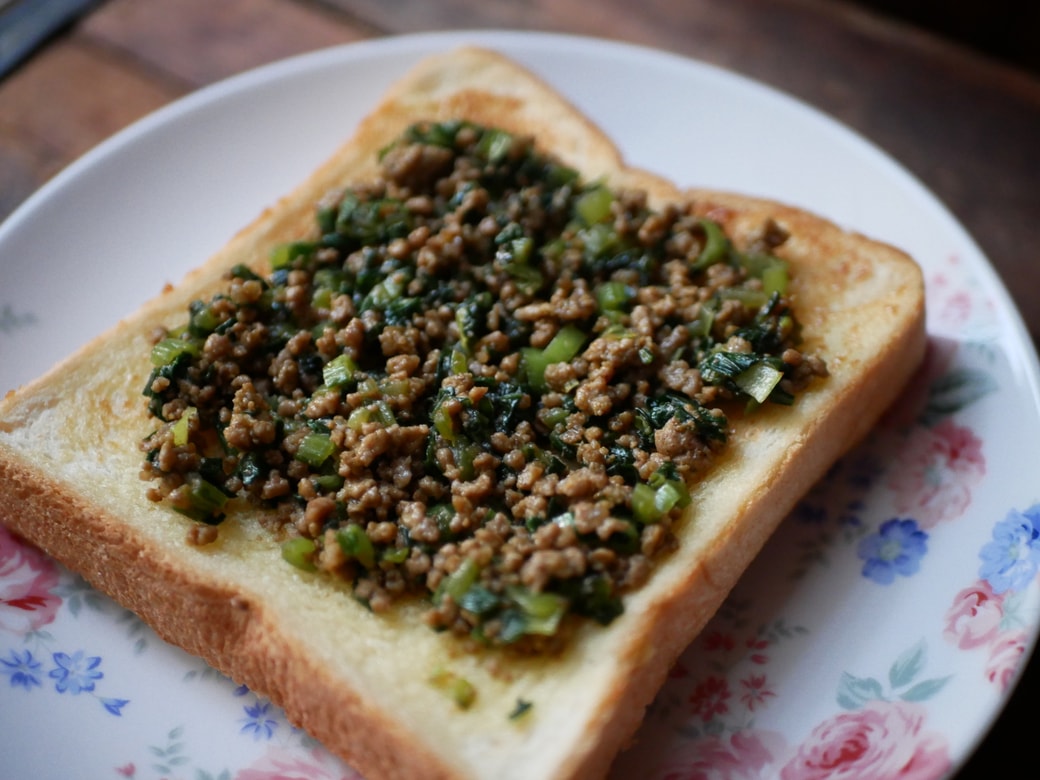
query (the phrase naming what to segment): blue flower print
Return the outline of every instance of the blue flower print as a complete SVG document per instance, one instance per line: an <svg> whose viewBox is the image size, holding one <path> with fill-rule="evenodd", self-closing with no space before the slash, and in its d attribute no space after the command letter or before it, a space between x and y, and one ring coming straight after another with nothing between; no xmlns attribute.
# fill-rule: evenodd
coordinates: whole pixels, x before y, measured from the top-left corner
<svg viewBox="0 0 1040 780"><path fill-rule="evenodd" d="M122 708L128 704L130 700L111 698L101 698L100 700L106 711L116 716L122 716Z"/></svg>
<svg viewBox="0 0 1040 780"><path fill-rule="evenodd" d="M864 576L880 584L891 584L897 575L910 576L919 570L920 561L927 551L927 533L919 529L916 520L894 518L882 524L877 534L868 537L862 540L858 548L858 557L865 562L862 572Z"/></svg>
<svg viewBox="0 0 1040 780"><path fill-rule="evenodd" d="M252 706L247 706L243 708L247 716L241 720L242 724L241 733L245 734L252 733L254 740L259 741L264 739L270 740L277 726L277 721L267 717L268 713L272 706L270 703L262 703L258 701Z"/></svg>
<svg viewBox="0 0 1040 780"><path fill-rule="evenodd" d="M127 699L102 697L95 693L95 682L105 676L98 668L102 661L101 657L88 655L82 649L70 655L62 652L51 653L54 665L47 675L55 681L54 687L55 693L75 695L86 694L93 697L112 715L121 718L123 709L131 701ZM28 691L37 688L43 689L44 674L42 661L37 659L31 651L9 650L6 658L0 658L0 677L6 674L11 688L20 687Z"/></svg>
<svg viewBox="0 0 1040 780"><path fill-rule="evenodd" d="M41 683L37 673L41 666L40 662L35 660L29 650L22 653L12 650L10 654L10 660L0 658L0 671L8 676L12 687L22 687L29 691L33 686L40 687Z"/></svg>
<svg viewBox="0 0 1040 780"><path fill-rule="evenodd" d="M991 540L980 550L980 577L988 581L995 593L1000 594L1010 590L1015 591L1025 588L1036 574L1040 563L1040 505L1035 505L1022 512L1012 509L1003 520L995 525Z"/></svg>
<svg viewBox="0 0 1040 780"><path fill-rule="evenodd" d="M60 693L69 693L76 695L82 692L90 692L94 690L96 681L104 676L102 672L96 670L102 659L98 657L87 657L83 651L77 651L72 655L60 652L52 654L56 667L50 671L49 676L56 680L55 689Z"/></svg>

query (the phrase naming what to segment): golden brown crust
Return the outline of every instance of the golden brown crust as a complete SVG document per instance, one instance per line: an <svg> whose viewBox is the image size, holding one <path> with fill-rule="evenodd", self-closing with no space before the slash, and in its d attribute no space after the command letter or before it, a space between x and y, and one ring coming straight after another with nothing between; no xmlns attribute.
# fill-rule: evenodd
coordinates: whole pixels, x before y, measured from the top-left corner
<svg viewBox="0 0 1040 780"><path fill-rule="evenodd" d="M398 85L343 148L299 187L232 240L214 259L45 376L0 402L0 519L150 623L163 636L282 705L293 720L371 777L596 777L604 775L619 747L631 737L675 658L705 624L788 510L836 458L862 437L902 388L924 353L923 294L920 272L904 254L793 208L742 196L700 191L682 192L649 173L626 169L611 142L550 88L496 54L468 49L429 60ZM761 410L753 421L736 421L730 454L694 493L694 514L682 530L680 550L662 564L649 585L629 598L625 614L608 628L583 630L569 652L551 661L528 659L507 662L459 654L450 640L408 621L409 614L375 619L340 587L281 566L258 524L248 524L206 552L189 547L180 521L145 499L135 446L149 426L138 394L147 374L147 336L156 322L175 323L188 302L210 290L236 261L263 266L267 247L309 230L313 205L325 192L372 173L374 152L412 120L460 117L528 133L590 177L608 174L615 183L646 187L656 200L686 196L745 239L771 217L791 232L784 251L793 268L795 304L811 349L826 357L832 375L788 410ZM437 664L449 664L477 683L478 701L472 712L457 711L426 680ZM519 696L536 701L532 716L519 725L508 722L507 714Z"/></svg>

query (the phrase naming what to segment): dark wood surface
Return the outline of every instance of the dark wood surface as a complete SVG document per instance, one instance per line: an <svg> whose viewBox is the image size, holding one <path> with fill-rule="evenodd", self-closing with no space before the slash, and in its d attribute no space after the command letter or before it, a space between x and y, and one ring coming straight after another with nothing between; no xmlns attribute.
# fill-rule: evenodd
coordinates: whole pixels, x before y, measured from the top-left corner
<svg viewBox="0 0 1040 780"><path fill-rule="evenodd" d="M882 147L924 182L967 228L1004 279L1035 341L1040 334L1040 76L844 0L581 0L315 0L111 0L95 3L0 80L0 220L66 164L131 122L190 91L255 66L316 48L388 35L437 29L506 28L569 32L646 44L720 65L786 91L831 114ZM1038 663L1034 662L997 726L959 778L992 777L996 766L1023 767L1033 762L1029 742L1020 737L1032 700L1040 691Z"/></svg>

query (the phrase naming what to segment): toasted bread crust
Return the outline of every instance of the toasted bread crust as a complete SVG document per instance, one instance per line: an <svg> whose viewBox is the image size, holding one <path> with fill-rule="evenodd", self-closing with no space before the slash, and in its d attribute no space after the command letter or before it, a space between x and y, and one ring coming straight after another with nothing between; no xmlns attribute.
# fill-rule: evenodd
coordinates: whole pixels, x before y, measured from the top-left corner
<svg viewBox="0 0 1040 780"><path fill-rule="evenodd" d="M0 520L143 618L162 636L283 706L290 718L371 778L596 777L605 774L619 747L631 738L675 658L705 624L784 516L836 459L863 436L901 391L925 352L923 289L919 268L904 254L792 207L742 196L702 191L681 192L655 175L626 168L611 142L551 88L499 55L475 48L427 60L395 87L345 145L304 183L257 219L205 265L39 379L0 402ZM185 543L185 522L145 499L136 444L150 428L139 393L147 376L148 335L156 324L174 324L190 301L213 291L226 270L239 261L263 271L268 247L309 230L314 205L326 192L373 175L376 150L416 119L464 118L526 134L589 177L608 176L615 185L645 187L655 202L684 197L727 226L739 244L771 218L791 233L781 252L792 266L794 303L810 350L826 358L831 375L789 409L763 409L752 419L736 420L728 454L694 491L693 516L680 531L680 549L661 564L649 584L626 600L626 613L607 628L583 628L563 657L552 659L467 656L449 639L416 624L408 606L390 618L373 617L353 601L343 586L284 567L259 523L246 523L209 551ZM473 712L459 712L426 682L437 663L455 664L481 691ZM532 717L514 725L505 717L519 696L536 701Z"/></svg>

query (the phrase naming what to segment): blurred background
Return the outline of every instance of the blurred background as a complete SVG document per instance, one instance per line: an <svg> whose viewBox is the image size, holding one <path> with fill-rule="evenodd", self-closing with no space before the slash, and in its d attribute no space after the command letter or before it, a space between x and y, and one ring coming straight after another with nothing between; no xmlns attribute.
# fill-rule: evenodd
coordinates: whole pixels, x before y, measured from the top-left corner
<svg viewBox="0 0 1040 780"><path fill-rule="evenodd" d="M983 3L960 0L855 0L857 4L891 19L907 23L965 45L980 52L1034 72L1040 71L1040 48L1037 37L1040 32L1040 4L1026 0L995 0Z"/></svg>

